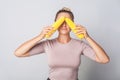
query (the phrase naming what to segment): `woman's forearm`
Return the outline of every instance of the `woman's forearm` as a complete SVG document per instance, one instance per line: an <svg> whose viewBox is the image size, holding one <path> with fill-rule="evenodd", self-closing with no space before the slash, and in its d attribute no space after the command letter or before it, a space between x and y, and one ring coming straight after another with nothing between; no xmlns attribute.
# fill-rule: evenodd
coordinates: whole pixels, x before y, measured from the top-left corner
<svg viewBox="0 0 120 80"><path fill-rule="evenodd" d="M26 53L35 45L44 38L43 37L42 35L39 35L37 36L32 39L27 41L21 45L16 49L14 54L17 56L21 56L26 54L24 53Z"/></svg>
<svg viewBox="0 0 120 80"><path fill-rule="evenodd" d="M27 41L24 43L19 47L15 50L14 54L19 57L22 57L29 56L29 55L28 51L40 41L44 38L47 33L53 29L51 26L46 26L48 27L44 27L40 34L32 39L28 41Z"/></svg>
<svg viewBox="0 0 120 80"><path fill-rule="evenodd" d="M102 47L97 43L90 37L87 37L86 39L90 45L94 50L96 54L96 60L101 63L105 63L109 62L109 57L108 56Z"/></svg>

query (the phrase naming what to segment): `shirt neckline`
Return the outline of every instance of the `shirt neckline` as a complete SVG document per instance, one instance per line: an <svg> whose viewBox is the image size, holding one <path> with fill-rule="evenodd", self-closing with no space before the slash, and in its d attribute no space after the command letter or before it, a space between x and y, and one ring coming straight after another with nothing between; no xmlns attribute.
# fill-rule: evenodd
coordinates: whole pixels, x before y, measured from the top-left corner
<svg viewBox="0 0 120 80"><path fill-rule="evenodd" d="M67 45L71 43L73 39L71 37L71 40L69 42L65 43L61 43L56 39L58 38L55 38L56 42L61 45Z"/></svg>

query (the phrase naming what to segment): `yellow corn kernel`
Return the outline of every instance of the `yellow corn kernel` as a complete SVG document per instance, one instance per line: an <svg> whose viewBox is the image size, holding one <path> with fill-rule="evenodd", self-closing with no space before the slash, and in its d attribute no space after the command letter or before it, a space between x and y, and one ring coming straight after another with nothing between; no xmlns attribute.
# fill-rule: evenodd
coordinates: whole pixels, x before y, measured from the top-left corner
<svg viewBox="0 0 120 80"><path fill-rule="evenodd" d="M65 19L65 20L68 25L74 33L76 33L76 30L73 30L77 27L76 26L72 20L68 18ZM76 36L81 39L85 37L84 36L83 34L78 34L80 35L75 34Z"/></svg>
<svg viewBox="0 0 120 80"><path fill-rule="evenodd" d="M57 30L64 21L65 19L65 17L62 17L59 19L52 25L53 29L47 33L45 37L48 38L50 38L53 33Z"/></svg>

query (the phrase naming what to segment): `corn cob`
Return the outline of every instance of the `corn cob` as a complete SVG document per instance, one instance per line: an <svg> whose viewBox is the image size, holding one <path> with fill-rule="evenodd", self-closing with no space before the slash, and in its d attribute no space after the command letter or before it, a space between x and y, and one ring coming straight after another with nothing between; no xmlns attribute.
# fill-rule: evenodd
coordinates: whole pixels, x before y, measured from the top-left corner
<svg viewBox="0 0 120 80"><path fill-rule="evenodd" d="M53 33L57 30L64 21L65 19L65 17L62 17L59 19L52 25L53 29L47 33L45 37L48 38L50 38Z"/></svg>
<svg viewBox="0 0 120 80"><path fill-rule="evenodd" d="M74 23L71 19L67 18L65 20L68 25L74 33L76 33L76 30L74 30L76 27ZM75 34L76 36L81 39L85 37L84 36L83 34L78 34L80 35Z"/></svg>

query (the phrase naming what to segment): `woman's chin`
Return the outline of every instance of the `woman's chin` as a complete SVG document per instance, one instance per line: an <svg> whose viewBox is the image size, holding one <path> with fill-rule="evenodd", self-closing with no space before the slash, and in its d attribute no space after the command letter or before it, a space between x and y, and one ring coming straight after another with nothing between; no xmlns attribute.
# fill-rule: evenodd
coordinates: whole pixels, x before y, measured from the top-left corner
<svg viewBox="0 0 120 80"><path fill-rule="evenodd" d="M69 33L65 31L61 31L63 32L61 32L59 33L65 35Z"/></svg>

